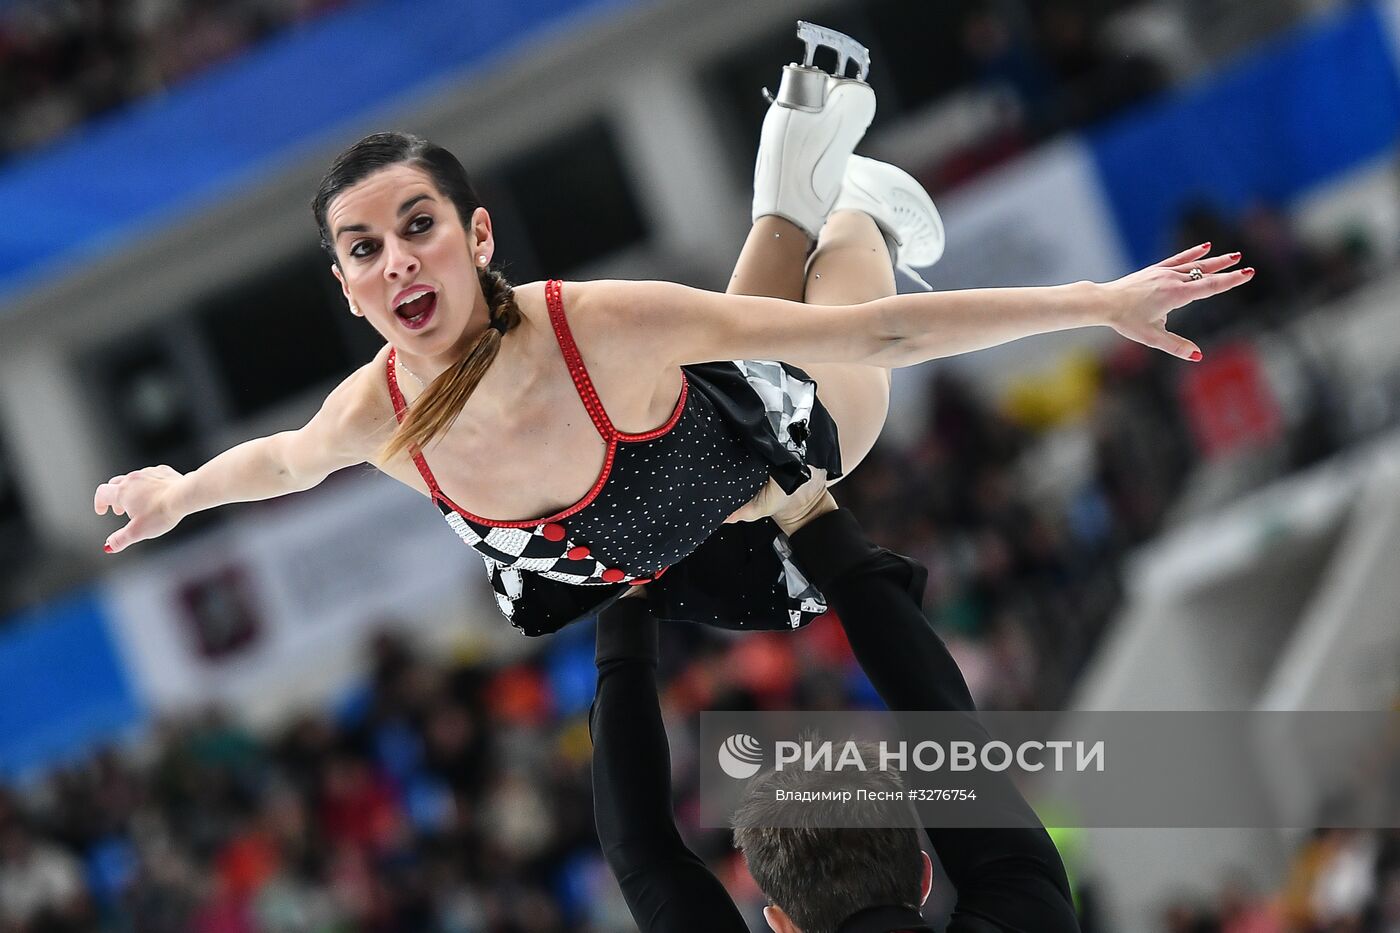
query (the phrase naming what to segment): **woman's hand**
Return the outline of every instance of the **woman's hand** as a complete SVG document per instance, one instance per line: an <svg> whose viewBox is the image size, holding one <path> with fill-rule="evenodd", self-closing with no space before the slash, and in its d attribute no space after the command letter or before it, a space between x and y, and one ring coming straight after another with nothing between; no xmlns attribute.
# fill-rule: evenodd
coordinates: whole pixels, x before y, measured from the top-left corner
<svg viewBox="0 0 1400 933"><path fill-rule="evenodd" d="M132 543L157 537L171 530L185 515L175 505L175 490L183 475L168 466L157 466L114 477L96 489L94 504L96 513L103 516L110 507L114 515L129 517L128 523L109 537L103 547L109 553L119 552Z"/></svg>
<svg viewBox="0 0 1400 933"><path fill-rule="evenodd" d="M1230 272L1224 271L1241 261L1239 252L1209 258L1210 244L1206 243L1182 252L1157 264L1101 286L1107 309L1105 322L1123 336L1189 361L1199 361L1202 353L1194 343L1166 330L1165 321L1171 311L1195 301L1228 291L1246 283L1253 277L1255 270L1251 268ZM1196 267L1203 273L1199 278L1193 278L1192 271Z"/></svg>

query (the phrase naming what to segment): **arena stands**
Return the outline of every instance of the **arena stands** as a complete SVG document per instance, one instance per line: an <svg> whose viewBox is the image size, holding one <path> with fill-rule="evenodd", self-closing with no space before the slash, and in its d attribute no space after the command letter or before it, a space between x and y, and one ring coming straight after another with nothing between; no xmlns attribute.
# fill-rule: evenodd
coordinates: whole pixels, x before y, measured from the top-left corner
<svg viewBox="0 0 1400 933"><path fill-rule="evenodd" d="M81 126L143 97L161 93L207 69L240 56L269 36L346 5L349 0L240 0L218 4L176 0L19 0L0 6L0 166L8 158L51 142Z"/></svg>
<svg viewBox="0 0 1400 933"><path fill-rule="evenodd" d="M210 933L321 931L611 931L631 928L591 830L586 712L593 688L591 631L582 625L543 642L505 646L479 633L506 629L489 607L461 600L464 567L437 565L447 625L468 634L455 657L390 632L362 645L366 595L330 572L362 556L299 539L295 503L214 517L144 563L100 565L92 516L69 516L97 466L202 455L310 412L324 383L364 351L312 244L303 202L319 168L302 160L246 199L295 204L235 242L217 237L237 203L180 203L195 220L141 222L132 255L85 267L13 312L31 331L0 336L0 593L0 623L17 641L35 626L68 624L51 608L81 588L83 645L43 644L49 665L0 684L0 725L0 886L0 933L102 929ZM952 222L949 258L929 276L940 287L999 284L1022 272L1096 276L1204 239L1242 251L1261 272L1252 288L1172 319L1207 355L1193 368L1133 345L1091 343L921 370L889 439L836 491L879 540L929 565L928 611L985 709L1052 709L1064 706L1122 610L1125 572L1139 548L1249 492L1388 434L1400 420L1400 362L1387 321L1396 288L1395 142L1377 24L1395 4L1155 2L940 3L878 0L825 5L832 25L872 36L881 104L871 152L916 168ZM519 116L489 97L495 119L551 127L546 141L484 121L482 174L516 231L507 248L521 274L656 275L713 284L727 274L727 228L692 230L702 208L747 216L717 179L747 183L763 87L794 49L787 11L745 33L644 82L614 78L618 102L584 115ZM196 90L203 68L236 68L255 47L374 4L307 0L12 0L0 3L0 156L11 168L135 105ZM800 633L735 636L680 625L666 635L662 668L683 826L760 930L762 900L724 834L697 829L694 723L700 709L859 708L877 703L831 619ZM1263 877L1248 864L1216 886L1180 890L1138 925L1178 933L1391 933L1400 928L1400 841L1394 833L1323 830L1298 841L1283 877ZM656 154L626 121L688 99L678 81L700 81L719 114L676 107L689 135L731 141L705 173L685 177L690 198L655 196ZM1052 209L1038 256L1014 235L1034 225L1019 213L973 230L1045 155L1071 155L1077 186L1036 177L1031 202L1067 193L1107 217L1102 238ZM601 162L588 190L616 204L617 242L582 242L547 191L577 185L578 162ZM269 381L253 352L290 308L303 312L296 343L320 339L327 358ZM1116 930L1099 878L1077 876L1086 933ZM397 543L389 516L417 505L445 549L457 545L420 501L363 504L376 532ZM258 562L276 535L283 554L315 553L294 574L312 581L296 592ZM1171 149L1216 94L1247 102L1229 127L1223 117ZM348 689L330 673L328 643L369 657ZM281 694L250 676L269 661L270 646L298 648L275 659L296 675ZM124 205L115 197L86 214L105 245L134 228L96 216ZM108 694L67 688L64 675L98 670L121 682ZM1303 64L1337 81L1311 90L1278 82ZM96 310L72 322L48 320L50 295ZM65 729L12 741L47 708ZM39 246L68 247L66 214ZM334 512L354 479L320 492ZM426 126L467 125L449 105ZM624 97L639 82L667 105ZM716 261L695 240L724 241ZM569 157L580 137L595 160ZM569 61L580 87L594 71ZM72 703L43 705L46 687ZM1210 151L1212 174L1191 159Z"/></svg>

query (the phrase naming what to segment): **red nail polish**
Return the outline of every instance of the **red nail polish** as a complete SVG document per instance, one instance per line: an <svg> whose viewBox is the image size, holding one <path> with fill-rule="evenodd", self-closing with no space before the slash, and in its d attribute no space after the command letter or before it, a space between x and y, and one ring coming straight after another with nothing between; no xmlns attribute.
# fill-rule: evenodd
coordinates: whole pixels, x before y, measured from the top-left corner
<svg viewBox="0 0 1400 933"><path fill-rule="evenodd" d="M104 552L109 554L114 553L114 550L110 544L104 544L103 549Z"/></svg>
<svg viewBox="0 0 1400 933"><path fill-rule="evenodd" d="M1213 244L1208 241L1199 246L1198 249L1205 249L1209 250Z"/></svg>
<svg viewBox="0 0 1400 933"><path fill-rule="evenodd" d="M1238 260L1242 257L1242 253L1239 252L1231 253L1229 258L1233 260Z"/></svg>
<svg viewBox="0 0 1400 933"><path fill-rule="evenodd" d="M1251 277L1255 274L1256 270L1252 267L1242 270L1242 274L1243 274L1247 277Z"/></svg>
<svg viewBox="0 0 1400 933"><path fill-rule="evenodd" d="M1201 351L1197 350L1192 353L1189 359L1194 362L1198 362L1202 359L1202 355Z"/></svg>

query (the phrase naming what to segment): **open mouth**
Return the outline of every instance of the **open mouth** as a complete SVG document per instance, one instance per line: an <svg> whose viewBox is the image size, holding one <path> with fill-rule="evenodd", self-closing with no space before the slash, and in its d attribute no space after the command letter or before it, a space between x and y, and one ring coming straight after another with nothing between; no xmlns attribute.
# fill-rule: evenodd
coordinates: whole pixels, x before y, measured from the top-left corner
<svg viewBox="0 0 1400 933"><path fill-rule="evenodd" d="M436 293L431 291L425 291L402 303L395 307L394 312L399 319L410 329L420 329L428 323L436 307Z"/></svg>

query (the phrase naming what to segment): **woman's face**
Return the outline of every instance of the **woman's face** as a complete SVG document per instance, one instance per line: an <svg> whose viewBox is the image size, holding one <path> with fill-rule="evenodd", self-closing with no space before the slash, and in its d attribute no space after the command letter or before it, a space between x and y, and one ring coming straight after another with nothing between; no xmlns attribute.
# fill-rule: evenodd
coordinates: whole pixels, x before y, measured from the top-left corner
<svg viewBox="0 0 1400 933"><path fill-rule="evenodd" d="M487 314L475 269L491 256L494 247L488 213L479 207L464 227L452 202L439 192L428 174L415 166L400 164L382 168L336 196L328 206L327 221L339 264L332 268L354 310L366 317L387 342L411 352L427 356L451 352L482 305L480 327L485 325Z"/></svg>

